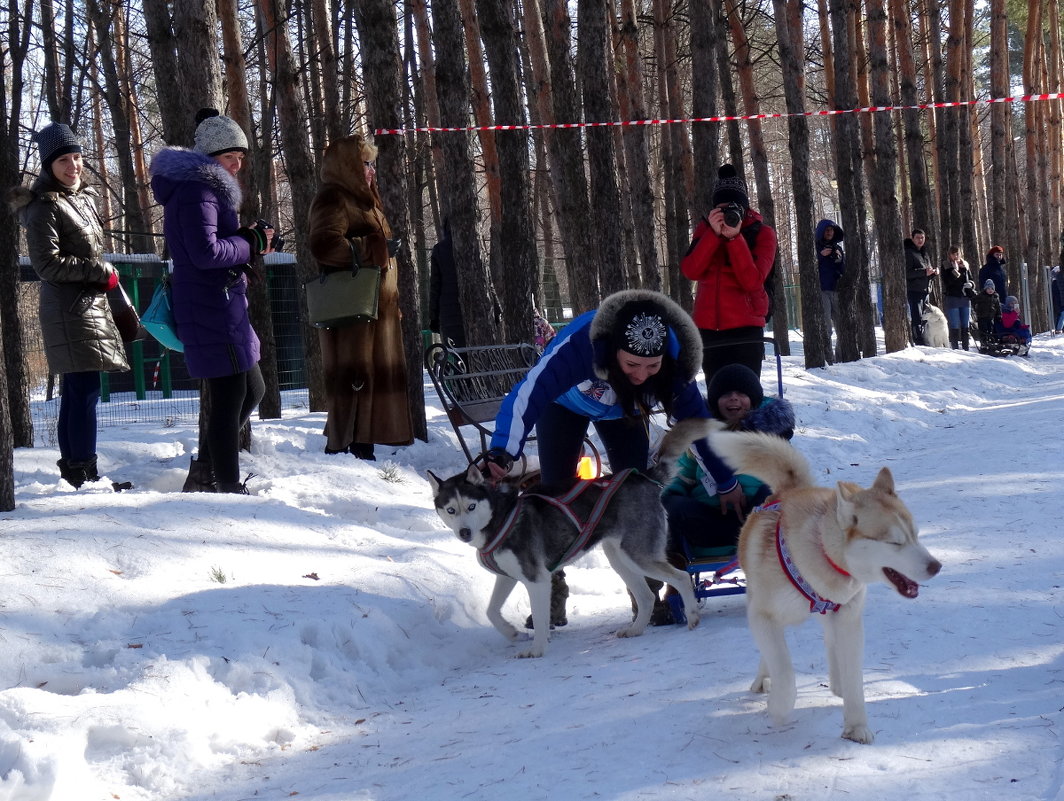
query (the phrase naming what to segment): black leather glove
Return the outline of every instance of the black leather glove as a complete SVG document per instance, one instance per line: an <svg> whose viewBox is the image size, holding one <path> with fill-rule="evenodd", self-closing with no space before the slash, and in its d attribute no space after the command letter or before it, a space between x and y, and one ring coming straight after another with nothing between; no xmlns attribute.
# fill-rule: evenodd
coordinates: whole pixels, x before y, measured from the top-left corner
<svg viewBox="0 0 1064 801"><path fill-rule="evenodd" d="M252 251L252 255L258 255L262 253L266 250L268 243L264 232L257 227L251 227L243 226L238 229L236 233L244 238L249 242Z"/></svg>
<svg viewBox="0 0 1064 801"><path fill-rule="evenodd" d="M482 456L485 466L485 472L487 472L487 464L495 464L501 467L505 472L509 472L513 465L514 460L512 456L502 448L495 447L488 450Z"/></svg>

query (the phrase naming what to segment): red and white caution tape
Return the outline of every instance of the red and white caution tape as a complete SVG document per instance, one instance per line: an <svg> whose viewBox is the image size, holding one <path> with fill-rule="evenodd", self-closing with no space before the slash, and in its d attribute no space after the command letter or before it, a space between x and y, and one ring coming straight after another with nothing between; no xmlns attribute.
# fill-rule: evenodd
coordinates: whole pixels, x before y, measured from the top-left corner
<svg viewBox="0 0 1064 801"><path fill-rule="evenodd" d="M374 135L400 135L412 133L443 133L458 132L593 128L600 127L621 127L756 120L784 118L795 116L813 117L852 114L959 107L999 103L1014 103L1064 99L1064 93L1056 92L1012 97L970 100L951 102L939 102L900 106L874 106L836 110L822 110L792 113L766 113L750 115L727 115L707 117L668 119L649 119L624 121L561 123L526 125L500 125L453 127L422 127L391 129L375 129Z"/></svg>

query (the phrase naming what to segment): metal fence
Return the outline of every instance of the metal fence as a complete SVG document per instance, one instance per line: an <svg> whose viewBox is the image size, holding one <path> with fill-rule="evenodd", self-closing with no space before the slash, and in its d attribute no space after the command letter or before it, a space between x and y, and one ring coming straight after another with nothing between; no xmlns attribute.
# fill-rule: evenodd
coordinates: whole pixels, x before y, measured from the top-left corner
<svg viewBox="0 0 1064 801"><path fill-rule="evenodd" d="M182 354L167 350L150 337L127 346L130 372L103 374L101 402L97 411L100 426L116 426L143 423L165 427L196 422L199 411L199 380L188 375ZM304 356L299 309L300 289L295 260L291 254L268 254L264 259L273 330L277 350L278 374L284 408L306 408L307 398L304 369ZM31 409L36 436L47 444L54 444L58 412L59 378L48 373L38 315L39 280L26 258L20 260L19 306L24 348L29 372ZM109 255L104 258L116 267L135 307L142 312L146 309L163 274L170 269L169 263L153 255Z"/></svg>

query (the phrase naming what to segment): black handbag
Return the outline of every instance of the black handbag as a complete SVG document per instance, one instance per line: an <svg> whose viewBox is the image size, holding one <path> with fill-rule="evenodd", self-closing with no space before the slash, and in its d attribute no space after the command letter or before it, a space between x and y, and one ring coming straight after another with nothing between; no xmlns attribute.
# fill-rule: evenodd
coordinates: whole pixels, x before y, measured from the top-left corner
<svg viewBox="0 0 1064 801"><path fill-rule="evenodd" d="M308 320L314 327L325 328L344 327L358 322L373 321L377 320L381 277L381 268L374 266L361 265L353 242L350 242L352 253L352 270L325 274L304 283L304 290Z"/></svg>
<svg viewBox="0 0 1064 801"><path fill-rule="evenodd" d="M107 297L112 316L118 330L123 343L127 344L144 339L148 336L147 332L141 324L140 318L123 286L120 282L115 288L107 293Z"/></svg>

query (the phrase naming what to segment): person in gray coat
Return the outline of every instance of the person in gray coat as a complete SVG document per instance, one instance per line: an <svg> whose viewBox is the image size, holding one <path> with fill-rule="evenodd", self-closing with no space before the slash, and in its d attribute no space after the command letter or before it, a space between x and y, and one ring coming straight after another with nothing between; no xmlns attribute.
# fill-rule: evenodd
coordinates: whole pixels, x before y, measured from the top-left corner
<svg viewBox="0 0 1064 801"><path fill-rule="evenodd" d="M76 488L99 479L97 463L97 408L101 391L100 373L129 370L124 347L105 294L118 285L118 272L103 260L103 228L94 203L96 192L84 183L81 144L68 125L52 122L34 135L41 157L41 173L30 188L16 187L11 194L11 202L25 228L30 262L41 280L39 307L41 329L50 373L63 376L57 433L61 477Z"/></svg>

